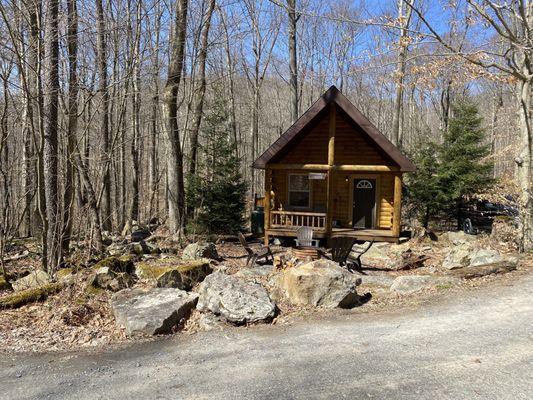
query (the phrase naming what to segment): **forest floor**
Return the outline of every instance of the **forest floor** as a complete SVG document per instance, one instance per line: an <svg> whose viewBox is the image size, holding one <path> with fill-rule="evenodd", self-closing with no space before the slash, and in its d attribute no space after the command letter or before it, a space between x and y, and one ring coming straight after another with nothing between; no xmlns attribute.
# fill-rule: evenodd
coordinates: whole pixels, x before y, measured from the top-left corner
<svg viewBox="0 0 533 400"><path fill-rule="evenodd" d="M87 280L92 273L90 266L95 260L86 260L81 253L70 261L88 267L79 269L75 280L59 292L42 301L28 304L16 309L0 309L0 352L64 351L76 348L99 348L109 344L143 340L154 340L154 338L134 339L127 338L123 329L116 325L109 301L113 293L108 291L87 292ZM533 272L533 255L523 256L516 270L505 274L490 275L461 281L452 285L437 285L406 295L389 290L390 283L379 284L380 277L389 282L398 276L410 274L429 274L438 275L442 272L439 266L449 250L449 244L424 240L411 240L397 248L427 255L428 259L416 269L397 270L379 261L361 276L363 282L357 293L372 293L371 301L348 312L351 313L372 313L394 310L402 307L437 302L451 296L461 296L464 292L497 284L510 284L515 280ZM312 317L323 318L346 312L345 310L327 310L309 307L296 307L283 302L277 303L279 313L272 323L276 325L289 325L297 321ZM238 243L220 240L216 245L221 260L215 263L214 268L232 274L245 268L246 252ZM36 270L40 262L37 245L29 240L10 249L13 254L28 254L7 264L9 272L23 275L25 271ZM198 322L200 313L195 310L177 335L192 335L200 330ZM501 253L512 253L513 249L503 242L495 242L483 235L477 238L478 246L497 248ZM180 259L180 251L168 248L161 256L149 256L150 262L171 263ZM272 246L275 255L290 261L291 257L290 247ZM268 286L268 276L252 278L264 284ZM243 329L229 325L222 325L222 329ZM148 286L148 282L138 281L135 286ZM0 298L8 292L0 293Z"/></svg>

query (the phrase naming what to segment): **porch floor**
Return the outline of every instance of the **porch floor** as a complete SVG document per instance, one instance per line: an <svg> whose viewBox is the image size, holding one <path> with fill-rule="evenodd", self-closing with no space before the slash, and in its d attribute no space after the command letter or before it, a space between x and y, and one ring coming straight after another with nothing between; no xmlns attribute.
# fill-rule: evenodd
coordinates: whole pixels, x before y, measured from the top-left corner
<svg viewBox="0 0 533 400"><path fill-rule="evenodd" d="M392 230L386 229L362 229L340 228L333 228L332 230L331 237L347 236L357 238L355 239L363 241L390 242L398 242L398 237L393 235ZM265 233L269 236L296 237L296 228L269 228ZM322 229L313 231L313 237L319 239L326 238L326 234L325 230Z"/></svg>

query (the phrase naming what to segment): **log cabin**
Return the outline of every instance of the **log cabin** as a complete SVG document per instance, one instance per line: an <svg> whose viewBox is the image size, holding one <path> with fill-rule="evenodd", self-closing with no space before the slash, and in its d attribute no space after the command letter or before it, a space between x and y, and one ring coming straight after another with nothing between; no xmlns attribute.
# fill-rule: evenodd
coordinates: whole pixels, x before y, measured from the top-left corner
<svg viewBox="0 0 533 400"><path fill-rule="evenodd" d="M295 237L298 226L312 226L314 237L328 239L335 236L354 236L357 240L398 242L400 236L401 216L402 174L414 171L416 167L333 85L284 133L254 162L253 167L265 170L264 204L265 210L265 244L272 237Z"/></svg>

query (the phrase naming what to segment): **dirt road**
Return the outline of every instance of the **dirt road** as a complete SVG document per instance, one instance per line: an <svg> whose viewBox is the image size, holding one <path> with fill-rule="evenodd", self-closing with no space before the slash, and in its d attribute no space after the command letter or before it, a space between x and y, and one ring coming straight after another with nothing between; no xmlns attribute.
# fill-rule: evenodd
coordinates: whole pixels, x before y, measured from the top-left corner
<svg viewBox="0 0 533 400"><path fill-rule="evenodd" d="M188 337L182 336L110 350L101 354L78 353L66 354L0 356L0 398L5 399L329 399L531 399L533 395L533 276L526 276L511 286L501 286L481 289L419 309L388 314L346 315L326 321L314 320L286 327L275 326L204 333Z"/></svg>

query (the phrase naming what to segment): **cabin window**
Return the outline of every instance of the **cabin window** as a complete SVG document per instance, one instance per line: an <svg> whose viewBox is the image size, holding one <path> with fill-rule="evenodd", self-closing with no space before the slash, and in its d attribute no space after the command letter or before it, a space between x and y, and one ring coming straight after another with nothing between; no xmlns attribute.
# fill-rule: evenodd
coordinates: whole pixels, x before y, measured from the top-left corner
<svg viewBox="0 0 533 400"><path fill-rule="evenodd" d="M310 208L310 187L309 178L308 174L290 174L289 177L289 193L288 200L289 206L297 208Z"/></svg>
<svg viewBox="0 0 533 400"><path fill-rule="evenodd" d="M373 187L371 182L367 180L360 180L357 184L356 188L357 187L359 189L372 189Z"/></svg>

